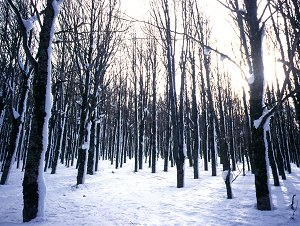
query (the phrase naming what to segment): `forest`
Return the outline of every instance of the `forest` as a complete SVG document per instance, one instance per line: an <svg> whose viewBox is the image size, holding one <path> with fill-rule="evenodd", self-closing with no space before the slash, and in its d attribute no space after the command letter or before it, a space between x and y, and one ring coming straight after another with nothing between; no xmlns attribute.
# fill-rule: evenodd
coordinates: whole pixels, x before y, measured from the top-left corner
<svg viewBox="0 0 300 226"><path fill-rule="evenodd" d="M261 210L272 210L270 186L281 186L280 182L292 173L292 164L300 167L300 65L300 1L293 0L215 0L216 6L226 10L232 30L231 42L220 46L213 30L214 22L218 16L206 10L202 0L149 0L147 14L143 20L130 16L122 6L126 4L126 0L41 0L0 0L0 165L1 187L5 188L10 179L9 174L14 167L23 172L23 221L28 222L44 214L44 201L46 190L43 175L46 171L59 175L58 166L76 167L77 177L73 179L77 186L85 184L87 175L95 175L103 161L107 161L117 169L121 168L129 161L134 160L133 173L150 167L152 173L157 173L159 160L163 160L163 171L168 172L172 167L177 168L174 184L177 188L185 188L185 168L193 168L193 179L201 179L202 171L209 171L211 177L217 176L217 167L221 164L227 200L233 198L232 183L234 174L241 168L240 177L251 171L254 177L256 209Z"/></svg>

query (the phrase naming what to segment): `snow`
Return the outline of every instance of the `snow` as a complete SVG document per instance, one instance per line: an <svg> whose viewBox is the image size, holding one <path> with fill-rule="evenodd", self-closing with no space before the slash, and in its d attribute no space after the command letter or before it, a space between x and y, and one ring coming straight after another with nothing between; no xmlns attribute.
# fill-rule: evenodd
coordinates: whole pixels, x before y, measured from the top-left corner
<svg viewBox="0 0 300 226"><path fill-rule="evenodd" d="M220 61L223 62L229 57L226 57L226 55L222 54L220 54L220 55Z"/></svg>
<svg viewBox="0 0 300 226"><path fill-rule="evenodd" d="M267 139L267 132L271 131L270 130L270 117L268 117L264 125L263 126L264 136L265 152L265 157L267 169L267 175L269 179L268 184L268 189L270 194L269 196L270 198L271 208L274 208L274 206L272 198L270 180L270 168L269 155L269 151Z"/></svg>
<svg viewBox="0 0 300 226"><path fill-rule="evenodd" d="M183 137L182 138L184 142L183 143L183 153L186 158L187 155L187 146L185 141Z"/></svg>
<svg viewBox="0 0 300 226"><path fill-rule="evenodd" d="M20 53L18 51L18 63L21 69L21 70L25 72L26 68L25 70L25 66L22 61Z"/></svg>
<svg viewBox="0 0 300 226"><path fill-rule="evenodd" d="M151 173L150 167L135 173L133 172L134 166L134 159L125 163L123 168L117 169L107 161L99 161L99 169L94 176L87 175L85 184L76 187L76 180L77 170L73 167L67 168L59 164L58 174L45 173L46 182L48 190L45 202L45 216L44 220L39 219L25 224L27 226L63 226L86 225L92 226L139 225L200 225L229 226L233 225L264 226L300 225L300 213L297 209L292 220L293 211L290 207L292 197L295 193L298 200L300 188L300 169L292 165L293 174L287 174L287 181L281 181L281 187L271 186L273 200L275 207L272 211L262 211L256 210L254 179L253 175L248 171L245 177L240 175L231 185L235 196L231 201L227 199L225 186L222 177L222 168L218 167L219 176L211 177L209 172L200 170L200 180L193 179L193 169L186 166L185 187L180 189L176 188L176 167L169 167L169 172L163 172L163 160L159 160L157 164L157 173ZM0 203L5 203L0 210L0 226L16 226L22 224L22 181L23 173L13 167L11 174L11 181L9 185L0 186Z"/></svg>
<svg viewBox="0 0 300 226"><path fill-rule="evenodd" d="M254 126L256 129L261 125L262 121L266 115L270 113L272 110L272 109L269 110L265 108L261 117L256 120L254 120ZM264 125L264 126L269 124L269 122L270 116L269 116Z"/></svg>
<svg viewBox="0 0 300 226"><path fill-rule="evenodd" d="M90 120L87 124L87 138L82 145L82 147L81 147L85 153L85 159L84 164L85 162L84 168L84 172L82 181L83 181L84 184L85 182L86 173L87 169L88 155L88 151L90 147L90 143L91 129L91 122Z"/></svg>
<svg viewBox="0 0 300 226"><path fill-rule="evenodd" d="M3 124L5 113L6 113L6 109L5 109L1 112L0 119L0 129L1 129Z"/></svg>
<svg viewBox="0 0 300 226"><path fill-rule="evenodd" d="M248 84L250 84L250 85L254 83L255 80L254 75L253 73L248 76L247 77Z"/></svg>
<svg viewBox="0 0 300 226"><path fill-rule="evenodd" d="M22 19L23 24L25 27L27 32L29 32L33 27L34 23L37 19L37 17L35 16L30 17L32 18L26 19Z"/></svg>
<svg viewBox="0 0 300 226"><path fill-rule="evenodd" d="M27 80L27 85L28 89L26 91L25 96L23 109L26 109L27 108L28 98L29 93L31 85L31 82L33 75L32 71L28 76L29 76ZM21 115L21 120L22 124L24 122L25 112L24 110Z"/></svg>
<svg viewBox="0 0 300 226"><path fill-rule="evenodd" d="M222 170L222 177L225 182L228 174L228 170L224 170L223 172ZM233 174L230 170L230 172L229 179L231 183L233 179Z"/></svg>
<svg viewBox="0 0 300 226"><path fill-rule="evenodd" d="M12 109L14 119L18 119L20 116L19 112L15 110L17 109L13 108Z"/></svg>
<svg viewBox="0 0 300 226"><path fill-rule="evenodd" d="M208 47L204 47L203 51L204 49L204 55L209 55L211 51L212 50Z"/></svg>
<svg viewBox="0 0 300 226"><path fill-rule="evenodd" d="M88 150L90 146L90 141L91 127L91 122L90 120L87 124L87 129L86 127L87 133L87 138L82 145L82 149L84 149Z"/></svg>

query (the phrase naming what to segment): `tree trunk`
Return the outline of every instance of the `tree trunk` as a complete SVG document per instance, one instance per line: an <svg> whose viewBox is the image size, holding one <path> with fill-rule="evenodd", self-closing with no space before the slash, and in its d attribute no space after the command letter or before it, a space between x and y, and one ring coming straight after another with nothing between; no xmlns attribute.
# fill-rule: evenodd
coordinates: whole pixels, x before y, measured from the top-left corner
<svg viewBox="0 0 300 226"><path fill-rule="evenodd" d="M96 122L94 117L94 115L92 119L91 132L90 143L90 147L88 151L88 155L87 170L87 174L92 175L94 174L95 153L96 149L97 148L95 144L96 140L95 141L96 131ZM98 134L97 134L98 136L100 135ZM94 113L95 115L95 112Z"/></svg>
<svg viewBox="0 0 300 226"><path fill-rule="evenodd" d="M156 105L156 67L156 56L154 56L154 58L152 68L152 93L153 97L152 108L152 130L151 137L152 143L151 141L152 151L152 173L155 173L156 171L156 161L157 149L156 151L157 144L156 139L157 141L157 127L156 110L157 112ZM156 55L156 52L155 53Z"/></svg>
<svg viewBox="0 0 300 226"><path fill-rule="evenodd" d="M267 130L266 135L266 139L268 143L268 155L269 159L272 172L273 176L274 184L274 186L280 186L278 172L277 173L277 168L274 157L272 146L270 138L270 134Z"/></svg>
<svg viewBox="0 0 300 226"><path fill-rule="evenodd" d="M250 42L251 50L251 55L253 66L253 70L254 82L250 86L250 113L252 125L254 125L255 120L257 120L261 117L263 112L263 108L262 103L263 103L264 79L264 71L262 55L262 31L259 25L259 21L257 17L257 0L244 0L247 12L246 19L248 23L249 29ZM268 180L266 160L266 153L264 141L263 125L257 128L253 126L252 133L252 143L251 147L254 154L254 163L255 185L256 189L257 209L262 210L271 210L271 206L270 195L268 185Z"/></svg>
<svg viewBox="0 0 300 226"><path fill-rule="evenodd" d="M193 163L194 179L198 179L199 177L199 141L198 122L198 112L196 94L196 72L194 55L192 59L191 58L192 74L192 119L193 125L192 125L193 149L192 148Z"/></svg>
<svg viewBox="0 0 300 226"><path fill-rule="evenodd" d="M227 175L225 179L226 190L227 192L227 197L228 199L232 199L232 195L231 180L230 176L231 172L229 156L228 149L228 145L226 141L225 121L223 106L222 102L221 91L220 79L218 75L217 81L218 87L218 95L219 109L220 125L219 123L220 133L219 139L220 145L220 152L223 169L224 173L225 172L227 171Z"/></svg>
<svg viewBox="0 0 300 226"><path fill-rule="evenodd" d="M35 67L33 82L33 94L34 106L28 152L23 182L23 198L24 202L23 213L23 221L27 222L39 216L43 216L44 198L46 190L43 179L43 173L44 155L47 147L48 123L51 113L50 93L51 89L51 53L48 52L49 48L51 49L52 39L51 33L54 29L54 22L58 12L54 12L53 4L59 4L55 1L51 0L47 0L43 25L41 27L39 47L38 52L38 61Z"/></svg>

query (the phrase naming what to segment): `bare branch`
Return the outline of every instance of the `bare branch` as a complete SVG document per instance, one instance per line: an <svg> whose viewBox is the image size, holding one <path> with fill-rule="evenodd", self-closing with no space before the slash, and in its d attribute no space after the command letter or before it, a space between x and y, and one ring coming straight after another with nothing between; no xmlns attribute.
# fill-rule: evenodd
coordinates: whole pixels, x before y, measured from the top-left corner
<svg viewBox="0 0 300 226"><path fill-rule="evenodd" d="M16 14L18 23L20 27L21 34L23 39L23 46L25 53L29 60L31 64L35 67L37 66L37 62L36 60L31 53L31 52L28 46L28 35L27 30L24 24L23 25L22 17L19 11L16 6L15 6L11 0L6 0L11 7L15 14Z"/></svg>

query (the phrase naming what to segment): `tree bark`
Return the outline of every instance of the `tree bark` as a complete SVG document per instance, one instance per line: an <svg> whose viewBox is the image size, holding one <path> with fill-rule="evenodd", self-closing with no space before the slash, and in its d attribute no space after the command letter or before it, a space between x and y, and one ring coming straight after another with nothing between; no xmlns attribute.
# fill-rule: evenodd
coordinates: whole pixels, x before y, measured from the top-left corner
<svg viewBox="0 0 300 226"><path fill-rule="evenodd" d="M263 103L264 79L264 71L262 55L262 28L259 27L259 21L257 17L257 0L244 0L245 6L247 11L246 18L249 28L250 43L251 51L251 55L253 67L253 71L254 81L250 86L250 113L252 125L254 124L255 120L258 120L261 116L263 112L263 108L262 103ZM263 126L256 127L252 126L252 143L251 147L254 154L254 163L255 185L256 189L257 209L262 210L271 210L271 206L270 195L268 185L268 180L266 160L266 153L264 141Z"/></svg>
<svg viewBox="0 0 300 226"><path fill-rule="evenodd" d="M49 87L51 83L49 73L51 73L51 62L51 56L48 52L48 49L51 48L52 41L51 32L54 27L55 12L52 4L59 4L54 0L47 0L43 25L42 24L40 35L40 40L38 52L38 61L34 71L33 86L33 96L34 106L28 152L23 182L23 198L24 202L23 213L23 221L27 222L39 216L43 216L43 210L45 190L45 186L42 178L45 150L47 146L47 139L48 121L51 113L49 107L45 104L50 104L46 98L49 98L51 87Z"/></svg>

